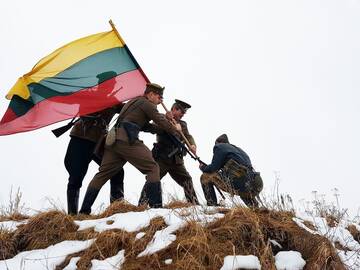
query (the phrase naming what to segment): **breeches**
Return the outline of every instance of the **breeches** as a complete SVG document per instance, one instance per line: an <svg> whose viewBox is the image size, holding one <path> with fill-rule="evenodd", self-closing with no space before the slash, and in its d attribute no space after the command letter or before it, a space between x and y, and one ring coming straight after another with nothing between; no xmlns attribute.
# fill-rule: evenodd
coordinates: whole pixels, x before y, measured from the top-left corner
<svg viewBox="0 0 360 270"><path fill-rule="evenodd" d="M184 165L185 164L181 164L169 163L160 159L156 160L160 168L160 179L161 179L168 173L176 183L183 187L189 183L192 185L192 178L186 169Z"/></svg>
<svg viewBox="0 0 360 270"><path fill-rule="evenodd" d="M141 173L146 175L146 179L151 182L155 182L160 181L160 173L158 164L155 161L152 156L152 154L148 147L141 141L137 140L133 145L129 145L129 143L117 140L114 144L110 146L105 146L105 150L101 165L98 172L94 177L88 186L96 189L100 189L111 177L118 173L122 169L126 162L130 163L140 171Z"/></svg>

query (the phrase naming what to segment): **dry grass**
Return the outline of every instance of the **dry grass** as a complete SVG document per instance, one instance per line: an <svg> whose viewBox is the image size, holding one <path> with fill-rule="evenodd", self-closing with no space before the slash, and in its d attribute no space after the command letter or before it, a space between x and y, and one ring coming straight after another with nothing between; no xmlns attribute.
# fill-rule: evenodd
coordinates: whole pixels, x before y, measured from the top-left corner
<svg viewBox="0 0 360 270"><path fill-rule="evenodd" d="M62 241L67 240L66 237L68 233L75 233L78 227L74 222L72 217L65 214L61 212L55 211L51 211L49 212L42 213L33 217L25 224L18 227L14 234L14 237L17 244L17 249L20 251L27 250L40 249L48 247L49 245L53 245Z"/></svg>
<svg viewBox="0 0 360 270"><path fill-rule="evenodd" d="M17 192L13 192L13 188L11 188L9 195L8 205L5 206L3 205L0 206L0 222L5 221L20 221L29 218L29 217L25 212L26 210L23 203L21 202L22 198L22 193L18 187Z"/></svg>
<svg viewBox="0 0 360 270"><path fill-rule="evenodd" d="M171 201L171 202L165 205L164 208L171 209L184 208L193 206L193 204L189 202L179 201Z"/></svg>
<svg viewBox="0 0 360 270"><path fill-rule="evenodd" d="M132 239L134 238L134 234L121 230L115 229L111 230L105 231L99 234L95 241L88 249L84 251L80 259L77 264L78 270L82 270L89 269L91 265L91 260L96 259L103 260L109 257L115 256L120 250L125 249L130 249L131 247Z"/></svg>
<svg viewBox="0 0 360 270"><path fill-rule="evenodd" d="M6 230L0 230L0 260L11 258L17 254L16 242L15 242L13 237L13 233L10 232Z"/></svg>
<svg viewBox="0 0 360 270"><path fill-rule="evenodd" d="M263 208L255 210L241 207L231 209L216 209L224 214L224 217L204 226L190 219L185 226L176 232L176 240L167 247L150 256L137 257L152 240L155 233L167 227L162 217L157 217L151 220L150 225L140 231L131 233L118 229L110 230L98 233L91 229L77 231L78 226L74 222L72 217L58 211L52 211L33 216L26 225L22 225L14 232L0 231L0 257L5 258L10 258L20 251L47 247L65 240L85 240L95 238L97 239L87 250L69 255L66 259L57 269L62 269L67 265L71 258L77 256L82 257L77 264L78 270L91 269L91 259L97 259L101 260L115 255L121 250L125 249L125 261L122 268L126 270L145 269L176 269L185 270L200 269L209 270L221 268L225 255L254 255L258 257L261 263L262 269L275 270L274 256L280 249L272 247L269 240L275 240L282 246L282 250L295 250L300 252L306 261L305 269L345 269L331 243L325 238L319 235L314 235L299 227L292 219L294 215L292 211L274 211ZM110 216L115 213L123 213L131 211L144 211L146 207L138 207L125 202L121 201L114 203L98 216L90 216L90 218L101 218ZM166 206L171 209L176 209L190 206L185 202L173 202ZM348 226L349 230L358 241L360 232L353 226ZM136 240L136 235L140 232L146 233L142 238ZM165 264L165 259L172 259L172 265ZM307 224L309 228L315 229L314 224ZM187 214L180 210L179 216Z"/></svg>
<svg viewBox="0 0 360 270"><path fill-rule="evenodd" d="M284 250L295 250L300 252L307 263L306 264L305 269L345 269L333 246L327 239L319 235L312 234L298 227L292 220L292 213L288 212L277 212L273 211L265 214L259 213L260 220L263 227L262 231L266 234L266 238L274 239L282 246Z"/></svg>
<svg viewBox="0 0 360 270"><path fill-rule="evenodd" d="M311 234L297 226L292 220L293 214L289 212L257 211L241 207L230 210L223 218L204 227L193 221L189 221L187 226L176 232L177 239L169 246L153 255L137 258L138 251L127 253L127 257L122 269L130 270L139 269L182 269L186 270L197 269L218 269L222 266L224 257L228 255L254 255L258 257L263 269L275 269L274 258L274 253L268 240L273 238L283 246L283 250L298 250L307 262L306 269L345 269L330 242L321 236ZM172 259L172 265L165 265L165 259Z"/></svg>
<svg viewBox="0 0 360 270"><path fill-rule="evenodd" d="M1 215L0 218L0 222L7 221L21 221L25 220L29 218L29 216L25 214L15 212L10 215Z"/></svg>
<svg viewBox="0 0 360 270"><path fill-rule="evenodd" d="M131 204L124 200L119 200L121 201L116 201L112 203L111 204L108 208L106 208L104 212L97 216L95 217L99 218L103 218L108 217L117 213L135 212L139 212L143 211L147 209L147 206L142 205L140 206L136 206Z"/></svg>
<svg viewBox="0 0 360 270"><path fill-rule="evenodd" d="M314 231L318 230L317 229L313 223L309 221L305 220L304 222L303 220L303 224L310 229Z"/></svg>
<svg viewBox="0 0 360 270"><path fill-rule="evenodd" d="M347 228L347 229L351 234L356 241L360 243L360 233L357 229L355 225L349 225Z"/></svg>

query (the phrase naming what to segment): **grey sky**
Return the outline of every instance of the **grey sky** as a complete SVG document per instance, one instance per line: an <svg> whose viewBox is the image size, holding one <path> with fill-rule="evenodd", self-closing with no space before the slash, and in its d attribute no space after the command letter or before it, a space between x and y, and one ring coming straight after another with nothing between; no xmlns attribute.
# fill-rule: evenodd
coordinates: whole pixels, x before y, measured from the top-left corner
<svg viewBox="0 0 360 270"><path fill-rule="evenodd" d="M210 161L214 139L220 134L226 132L231 142L248 152L255 168L261 172L267 189L274 184L274 171L280 171L280 190L293 196L296 201L303 198L311 199L311 191L316 190L332 201L332 189L338 187L341 205L355 212L360 205L359 188L358 154L360 150L359 110L360 100L359 88L360 54L359 50L360 2L355 0L259 1L83 1L62 1L55 4L49 1L12 1L2 3L0 22L1 49L0 54L0 95L4 97L19 76L29 71L37 61L62 45L80 37L111 29L108 20L112 18L122 36L150 80L166 86L164 102L170 106L175 98L183 99L193 105L185 117L198 145L198 153L204 161ZM47 196L65 205L65 194L68 175L62 163L69 138L67 134L56 140L50 130L59 124L32 132L0 137L1 188L0 193L0 204L6 204L11 186L21 188L26 205L36 209L48 205L43 198ZM145 178L128 164L125 168L125 196L131 203L137 200ZM202 196L199 181L200 172L195 161L187 157L186 164L193 177L197 192ZM183 196L173 180L166 176L164 192L176 196ZM83 185L82 196L89 181L98 169L92 164ZM108 203L108 183L96 201ZM2 117L9 103L3 98L0 102L0 113ZM150 148L154 138L150 136L142 136Z"/></svg>

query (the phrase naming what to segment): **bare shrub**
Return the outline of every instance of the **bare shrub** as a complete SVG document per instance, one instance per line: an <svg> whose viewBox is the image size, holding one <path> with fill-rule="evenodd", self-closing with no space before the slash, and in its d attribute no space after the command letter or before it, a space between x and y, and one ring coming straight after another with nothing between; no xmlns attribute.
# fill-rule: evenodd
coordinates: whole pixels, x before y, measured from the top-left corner
<svg viewBox="0 0 360 270"><path fill-rule="evenodd" d="M26 211L24 203L22 203L22 193L19 187L14 195L12 186L10 192L9 197L9 201L8 205L0 207L0 221L12 220L17 221L26 219L29 217L26 213Z"/></svg>

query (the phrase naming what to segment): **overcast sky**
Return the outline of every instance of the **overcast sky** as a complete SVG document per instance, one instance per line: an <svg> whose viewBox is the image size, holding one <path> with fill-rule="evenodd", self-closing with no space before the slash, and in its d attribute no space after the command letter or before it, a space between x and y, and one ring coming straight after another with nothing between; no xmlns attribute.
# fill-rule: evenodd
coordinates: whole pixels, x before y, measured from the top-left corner
<svg viewBox="0 0 360 270"><path fill-rule="evenodd" d="M340 204L355 213L360 205L359 187L360 175L359 165L360 141L359 119L360 89L360 0L249 1L88 1L25 1L13 0L2 3L0 21L0 95L0 113L2 117L8 105L5 95L20 76L32 69L36 62L62 45L81 37L111 29L108 21L111 17L122 36L150 80L165 86L165 103L170 107L175 97L184 100L193 106L184 118L197 143L199 156L206 162L210 161L215 137L226 132L231 142L243 148L249 155L255 168L262 174L266 190L272 190L276 172L280 172L280 191L290 194L299 206L301 199L310 200L312 190L325 195L328 201L334 200L333 189L338 188L340 195ZM69 140L68 133L57 139L49 131L57 125L26 133L0 137L0 167L0 204L6 205L11 187L21 189L26 206L35 209L49 206L46 196L64 208L66 204L66 188L68 175L62 163ZM145 178L131 166L125 165L125 198L131 202L136 203ZM199 180L200 174L197 163L187 156L186 163L199 196L203 198ZM163 180L165 194L182 197L183 193L167 175ZM83 184L81 200L89 182L98 170L94 163L90 168ZM108 204L109 184L106 184L96 202ZM150 148L155 137L145 135L144 140Z"/></svg>

